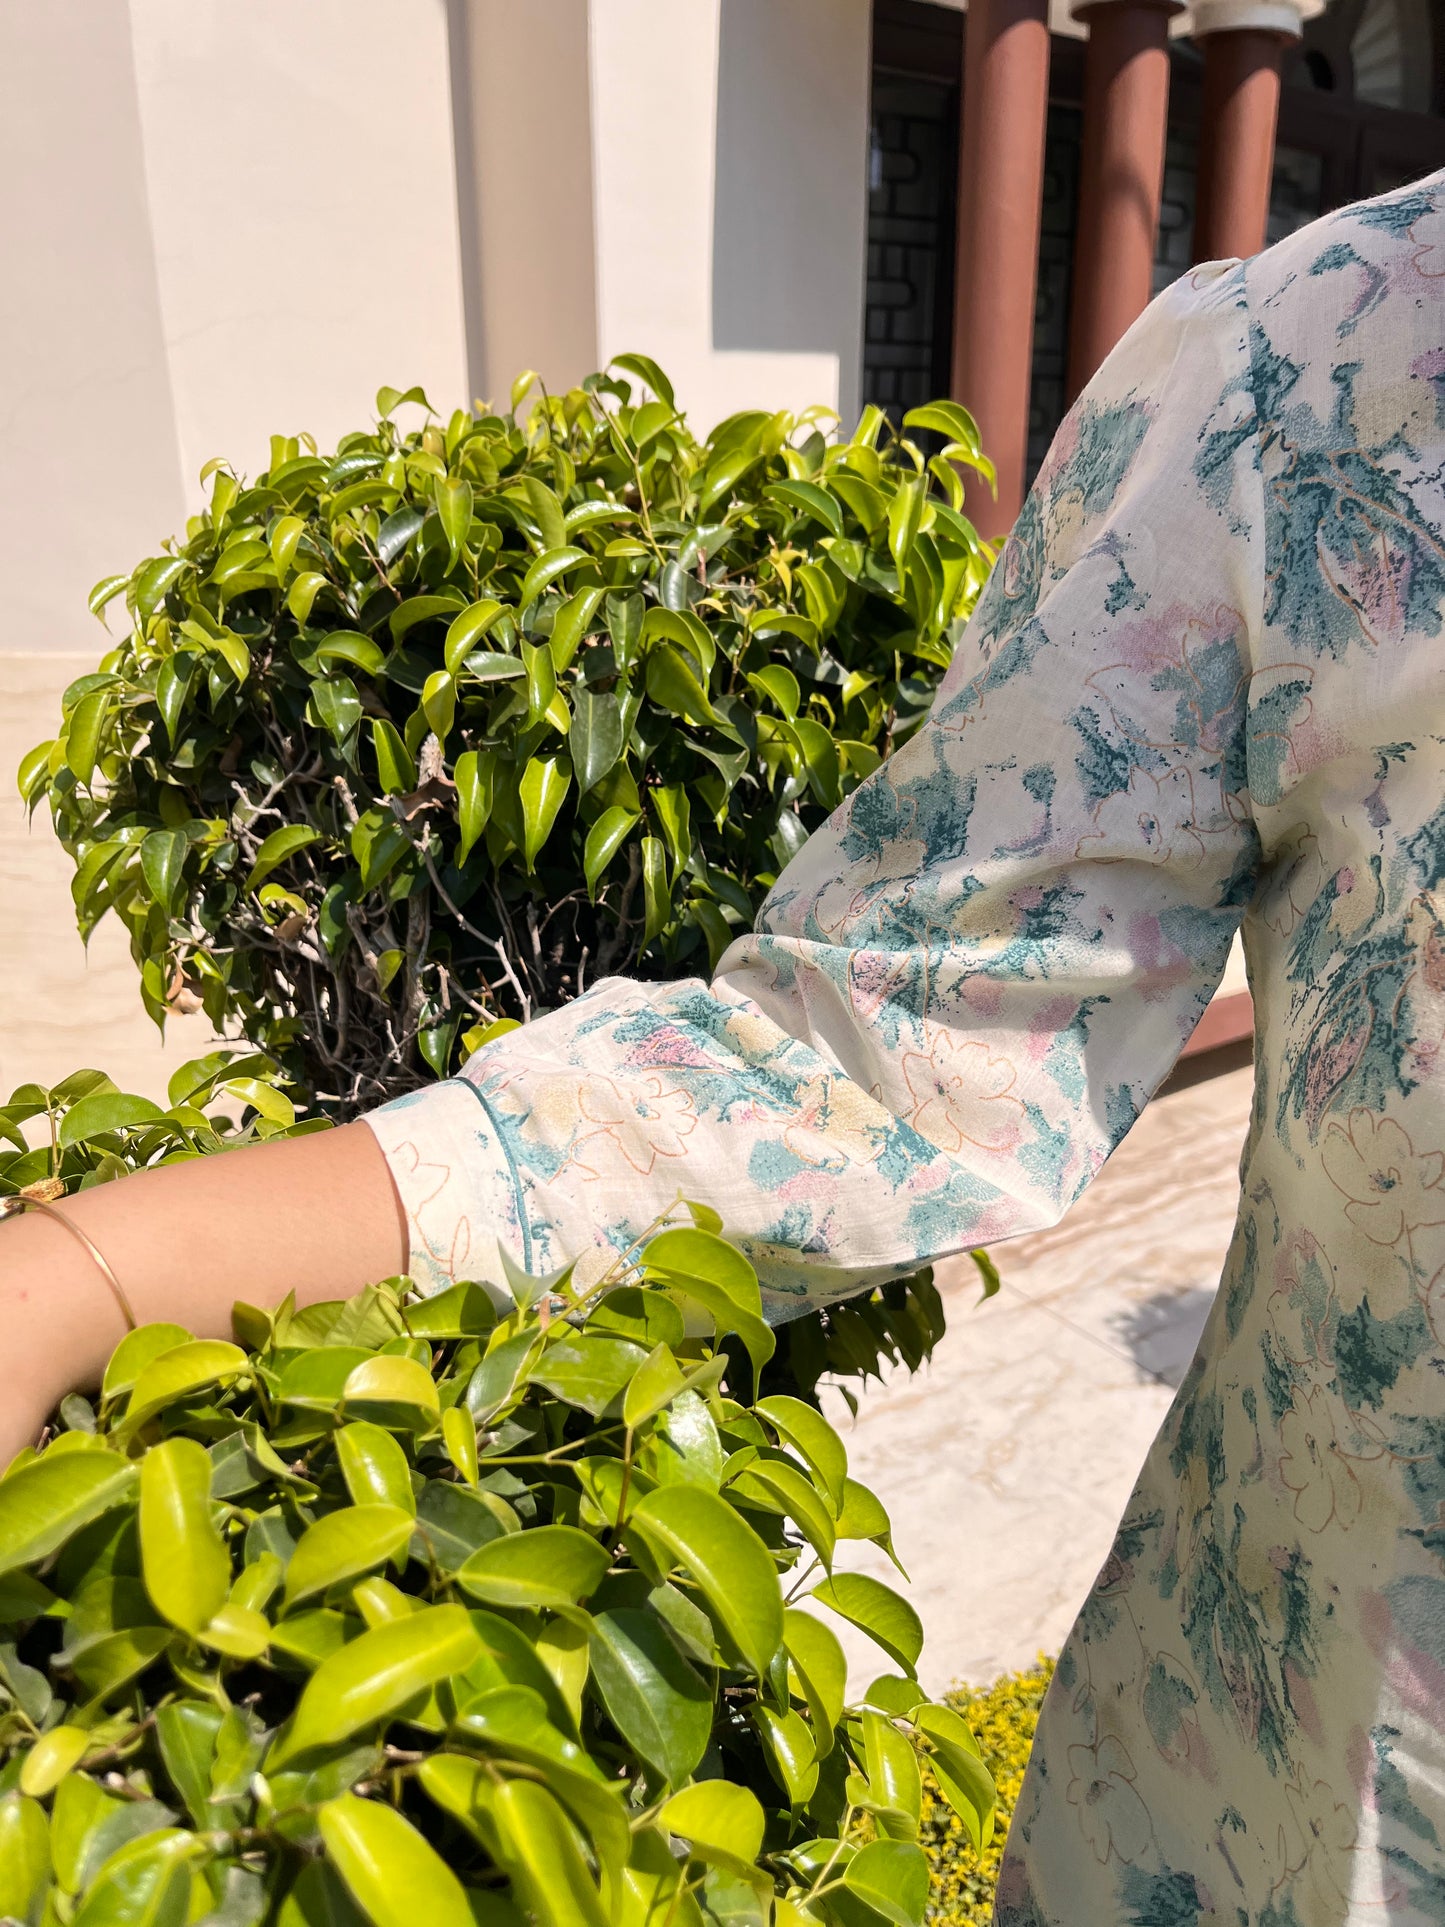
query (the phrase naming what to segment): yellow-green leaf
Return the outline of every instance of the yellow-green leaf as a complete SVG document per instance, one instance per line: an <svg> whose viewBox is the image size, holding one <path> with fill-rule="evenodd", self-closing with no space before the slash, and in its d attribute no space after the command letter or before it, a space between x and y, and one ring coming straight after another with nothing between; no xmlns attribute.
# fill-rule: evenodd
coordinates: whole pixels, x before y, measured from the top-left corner
<svg viewBox="0 0 1445 1927"><path fill-rule="evenodd" d="M291 1556L286 1572L285 1603L288 1608L299 1601L375 1569L401 1550L409 1541L415 1526L414 1512L389 1503L353 1505L322 1516L305 1530Z"/></svg>
<svg viewBox="0 0 1445 1927"><path fill-rule="evenodd" d="M319 1808L317 1823L329 1857L358 1906L375 1927L414 1927L421 1920L429 1927L474 1927L473 1915L461 1882L417 1829L393 1807L346 1793Z"/></svg>
<svg viewBox="0 0 1445 1927"><path fill-rule="evenodd" d="M465 1672L483 1653L482 1643L464 1607L455 1605L427 1606L404 1618L390 1620L364 1632L326 1657L307 1681L291 1726L278 1741L278 1758L289 1758L321 1746L332 1746L386 1718L444 1680Z"/></svg>
<svg viewBox="0 0 1445 1927"><path fill-rule="evenodd" d="M194 1637L222 1607L231 1583L231 1561L211 1515L211 1460L205 1448L193 1439L176 1435L151 1448L141 1463L139 1482L139 1532L144 1582L151 1601L163 1618Z"/></svg>

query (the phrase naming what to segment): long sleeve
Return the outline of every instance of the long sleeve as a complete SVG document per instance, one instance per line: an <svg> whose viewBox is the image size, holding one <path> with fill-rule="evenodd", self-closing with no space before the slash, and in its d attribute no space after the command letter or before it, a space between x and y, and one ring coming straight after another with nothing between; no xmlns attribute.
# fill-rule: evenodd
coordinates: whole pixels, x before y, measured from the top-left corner
<svg viewBox="0 0 1445 1927"><path fill-rule="evenodd" d="M460 1076L370 1115L412 1222L412 1267L422 1284L501 1277L497 1245L534 1274L576 1259L584 1277L682 1196L710 1204L756 1264L775 1318L966 1248L1054 1223L1106 1158L1178 1055L1216 983L1255 881L1258 848L1244 787L1246 695L1263 591L1257 446L1241 271L1214 266L1167 290L1128 335L1067 419L945 676L928 723L848 799L781 875L752 933L730 947L713 980L655 985L614 979L477 1052Z"/></svg>

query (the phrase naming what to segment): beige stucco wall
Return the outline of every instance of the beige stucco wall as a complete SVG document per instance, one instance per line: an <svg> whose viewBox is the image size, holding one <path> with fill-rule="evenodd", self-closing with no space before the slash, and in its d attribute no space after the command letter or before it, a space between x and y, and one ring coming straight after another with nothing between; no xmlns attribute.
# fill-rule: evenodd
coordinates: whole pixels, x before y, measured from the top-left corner
<svg viewBox="0 0 1445 1927"><path fill-rule="evenodd" d="M856 416L860 375L866 207L870 17L866 0L596 0L591 9L592 124L599 344L604 355L640 348L654 355L674 377L680 401L701 428L739 407L802 408L818 402Z"/></svg>
<svg viewBox="0 0 1445 1927"><path fill-rule="evenodd" d="M130 0L135 75L162 322L186 490L207 458L223 453L253 472L264 465L269 433L309 430L324 446L370 416L378 386L421 384L444 413L465 399L467 390L445 11L440 0Z"/></svg>
<svg viewBox="0 0 1445 1927"><path fill-rule="evenodd" d="M160 1095L168 1068L207 1044L201 1019L174 1020L164 1046L141 1009L122 931L102 926L86 955L74 930L67 866L42 817L28 827L11 785L21 751L52 733L61 689L106 643L85 605L92 582L157 550L196 504L199 465L221 452L253 472L264 465L270 431L308 429L326 442L367 416L379 384L421 381L447 410L468 395L444 0L129 0L74 0L52 7L0 0L0 353L7 395L0 411L0 522L10 534L11 583L0 605L0 1095L26 1079L50 1082L83 1063L100 1065L126 1086Z"/></svg>

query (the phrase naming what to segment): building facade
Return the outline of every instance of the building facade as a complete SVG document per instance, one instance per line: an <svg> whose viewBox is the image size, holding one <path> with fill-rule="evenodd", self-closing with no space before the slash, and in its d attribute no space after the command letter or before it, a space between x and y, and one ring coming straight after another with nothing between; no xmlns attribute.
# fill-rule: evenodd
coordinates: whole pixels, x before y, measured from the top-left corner
<svg viewBox="0 0 1445 1927"><path fill-rule="evenodd" d="M1152 294L1199 259L1252 252L1337 206L1390 189L1445 165L1445 10L1427 0L1137 0L1076 0L1068 12L1039 0L975 0L971 14L922 0L874 0L869 232L862 383L864 396L894 410L947 388L974 407L1002 469L999 508L980 503L979 514L1006 528L1071 397Z"/></svg>

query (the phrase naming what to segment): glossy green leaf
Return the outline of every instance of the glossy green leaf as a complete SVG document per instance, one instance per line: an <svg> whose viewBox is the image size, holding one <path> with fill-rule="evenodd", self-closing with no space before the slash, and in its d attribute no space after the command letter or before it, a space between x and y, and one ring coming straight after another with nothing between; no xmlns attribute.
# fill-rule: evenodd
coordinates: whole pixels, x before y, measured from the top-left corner
<svg viewBox="0 0 1445 1927"><path fill-rule="evenodd" d="M138 1476L136 1465L109 1451L97 1449L62 1454L48 1453L10 1473L0 1483L0 1572L36 1563L67 1542L81 1527L133 1496Z"/></svg>
<svg viewBox="0 0 1445 1927"><path fill-rule="evenodd" d="M348 1375L343 1388L343 1402L351 1409L364 1406L402 1408L414 1412L421 1423L439 1414L439 1399L434 1379L429 1369L414 1358L384 1355L371 1358L356 1366Z"/></svg>
<svg viewBox="0 0 1445 1927"><path fill-rule="evenodd" d="M716 723L717 716L694 667L674 644L666 643L651 649L647 658L646 685L648 694L659 707L693 724L701 726Z"/></svg>
<svg viewBox="0 0 1445 1927"><path fill-rule="evenodd" d="M51 1872L50 1842L46 1814L38 1801L13 1790L0 1794L0 1917L23 1921L31 1919L32 1908L46 1888Z"/></svg>
<svg viewBox="0 0 1445 1927"><path fill-rule="evenodd" d="M212 1703L178 1698L157 1709L155 1718L157 1738L166 1772L180 1795L195 1826L207 1829L219 1817L212 1804L212 1771L224 1713Z"/></svg>
<svg viewBox="0 0 1445 1927"><path fill-rule="evenodd" d="M378 778L382 792L405 796L415 790L417 783L416 763L392 722L384 718L372 718L373 741L378 767Z"/></svg>
<svg viewBox="0 0 1445 1927"><path fill-rule="evenodd" d="M639 819L637 813L615 804L603 812L591 828L587 836L584 855L584 872L590 897L595 898L598 882Z"/></svg>
<svg viewBox="0 0 1445 1927"><path fill-rule="evenodd" d="M524 608L558 580L579 565L591 561L587 552L575 546L565 545L544 552L535 558L526 572L519 593L519 603Z"/></svg>
<svg viewBox="0 0 1445 1927"><path fill-rule="evenodd" d="M985 1300L995 1295L1001 1287L1001 1278L996 1266L986 1250L980 1248L970 1250L968 1254L979 1273L983 1284L983 1291L982 1295Z"/></svg>
<svg viewBox="0 0 1445 1927"><path fill-rule="evenodd" d="M580 793L586 794L613 768L622 752L624 737L621 705L615 693L581 689L573 696L573 719L569 739L569 748Z"/></svg>
<svg viewBox="0 0 1445 1927"><path fill-rule="evenodd" d="M889 548L895 563L900 570L906 566L919 530L925 494L922 482L904 482L893 496L888 509Z"/></svg>
<svg viewBox="0 0 1445 1927"><path fill-rule="evenodd" d="M657 1234L644 1249L649 1274L681 1291L712 1314L719 1333L735 1332L741 1339L757 1372L775 1351L776 1339L762 1316L761 1295L755 1271L742 1254L715 1234L701 1229L677 1228Z"/></svg>
<svg viewBox="0 0 1445 1927"><path fill-rule="evenodd" d="M921 1622L912 1606L884 1583L867 1575L845 1572L834 1576L812 1589L812 1596L866 1633L875 1643L909 1673L913 1672L922 1649L923 1638Z"/></svg>
<svg viewBox="0 0 1445 1927"><path fill-rule="evenodd" d="M760 1701L753 1709L752 1716L774 1775L792 1807L797 1808L812 1797L818 1783L818 1759L812 1729L793 1708L781 1714Z"/></svg>
<svg viewBox="0 0 1445 1927"><path fill-rule="evenodd" d="M569 598L556 615L549 639L549 645L557 675L562 676L570 666L607 593L605 587L595 584L580 590ZM582 508L605 508L610 516L620 512L609 504L583 504ZM569 511L569 526L579 510Z"/></svg>
<svg viewBox="0 0 1445 1927"><path fill-rule="evenodd" d="M762 1846L765 1816L757 1797L745 1787L714 1779L690 1785L673 1794L663 1805L658 1820L663 1827L686 1840L694 1855L745 1873L751 1873Z"/></svg>
<svg viewBox="0 0 1445 1927"><path fill-rule="evenodd" d="M231 1581L231 1561L211 1514L211 1459L202 1445L186 1437L172 1437L149 1449L141 1463L139 1479L139 1530L143 1572L147 1593L164 1619L195 1637L224 1603Z"/></svg>
<svg viewBox="0 0 1445 1927"><path fill-rule="evenodd" d="M472 514L473 492L469 483L460 478L449 477L439 481L436 492L436 507L449 548L451 565L455 567L466 541Z"/></svg>
<svg viewBox="0 0 1445 1927"><path fill-rule="evenodd" d="M760 1398L753 1408L772 1425L781 1442L795 1448L823 1484L836 1512L842 1508L847 1477L847 1452L842 1440L821 1412L786 1394Z"/></svg>
<svg viewBox="0 0 1445 1927"><path fill-rule="evenodd" d="M443 744L451 732L456 712L457 690L455 676L444 670L438 670L428 677L422 693L422 706L428 725Z"/></svg>
<svg viewBox="0 0 1445 1927"><path fill-rule="evenodd" d="M508 1779L495 1788L489 1803L502 1861L537 1927L609 1927L608 1917L565 1812L547 1788L527 1779Z"/></svg>
<svg viewBox="0 0 1445 1927"><path fill-rule="evenodd" d="M505 613L504 605L492 597L486 597L470 604L451 621L446 635L444 655L446 668L454 674L467 655Z"/></svg>
<svg viewBox="0 0 1445 1927"><path fill-rule="evenodd" d="M831 1566L836 1535L835 1524L827 1499L805 1474L790 1464L761 1459L739 1473L728 1485L728 1496L734 1503L757 1506L785 1514L798 1528L826 1566Z"/></svg>
<svg viewBox="0 0 1445 1927"><path fill-rule="evenodd" d="M787 1607L784 1616L784 1643L787 1657L809 1709L816 1752L821 1759L831 1751L834 1731L842 1717L847 1681L846 1657L836 1635L821 1620L795 1607Z"/></svg>
<svg viewBox="0 0 1445 1927"><path fill-rule="evenodd" d="M80 1762L91 1744L91 1736L85 1728L69 1724L62 1724L47 1729L23 1757L19 1778L20 1792L37 1800L46 1797Z"/></svg>
<svg viewBox="0 0 1445 1927"><path fill-rule="evenodd" d="M627 1386L622 1409L623 1422L631 1429L636 1429L666 1407L685 1387L686 1381L673 1353L666 1344L658 1343L635 1370Z"/></svg>
<svg viewBox="0 0 1445 1927"><path fill-rule="evenodd" d="M140 1373L130 1393L126 1414L127 1423L133 1426L182 1397L241 1378L251 1370L246 1354L237 1346L221 1340L196 1340L164 1350Z"/></svg>
<svg viewBox="0 0 1445 1927"><path fill-rule="evenodd" d="M965 447L975 454L979 452L981 444L976 420L967 409L953 401L936 401L908 410L902 419L905 427L929 430Z"/></svg>
<svg viewBox="0 0 1445 1927"><path fill-rule="evenodd" d="M701 1761L712 1731L713 1690L682 1654L656 1615L631 1608L616 1608L594 1615L590 1630L592 1675L606 1711L622 1735L670 1785L684 1783Z"/></svg>
<svg viewBox="0 0 1445 1927"><path fill-rule="evenodd" d="M571 784L571 764L565 756L533 759L528 765L519 784L519 797L523 818L525 859L529 872L535 869L536 861L551 832Z"/></svg>
<svg viewBox="0 0 1445 1927"><path fill-rule="evenodd" d="M911 1740L881 1713L865 1709L861 1715L867 1797L858 1803L873 1814L889 1838L911 1840L918 1838L922 1799L922 1780L917 1753Z"/></svg>
<svg viewBox="0 0 1445 1927"><path fill-rule="evenodd" d="M310 847L321 840L320 833L311 827L302 825L287 825L273 832L265 838L259 848L246 883L247 891L254 890L280 866L302 850Z"/></svg>
<svg viewBox="0 0 1445 1927"><path fill-rule="evenodd" d="M325 1657L305 1685L289 1730L281 1737L272 1765L320 1747L334 1746L391 1715L444 1680L464 1672L481 1655L482 1644L464 1608L443 1603L369 1629Z"/></svg>
<svg viewBox="0 0 1445 1927"><path fill-rule="evenodd" d="M340 1427L335 1436L335 1453L354 1506L381 1504L414 1514L416 1506L407 1456L392 1434L369 1421L357 1420Z"/></svg>
<svg viewBox="0 0 1445 1927"><path fill-rule="evenodd" d="M668 883L666 847L660 838L645 835L641 841L642 874L645 912L644 943L649 943L664 932L672 918L672 901Z"/></svg>
<svg viewBox="0 0 1445 1927"><path fill-rule="evenodd" d="M468 750L458 757L454 772L458 801L459 824L461 835L457 861L464 864L483 833L492 811L495 762L493 752Z"/></svg>
<svg viewBox="0 0 1445 1927"><path fill-rule="evenodd" d="M57 1135L59 1146L64 1149L109 1132L126 1130L162 1119L164 1114L159 1106L144 1098L115 1092L98 1092L72 1105L60 1123Z"/></svg>
<svg viewBox="0 0 1445 1927"><path fill-rule="evenodd" d="M929 1877L928 1862L921 1848L912 1844L879 1839L864 1846L846 1863L842 1877L847 1891L895 1927L922 1927L928 1899Z"/></svg>
<svg viewBox="0 0 1445 1927"><path fill-rule="evenodd" d="M670 409L675 407L675 394L670 380L652 358L639 353L628 352L612 357L609 368L617 368L642 380L658 399Z"/></svg>
<svg viewBox="0 0 1445 1927"><path fill-rule="evenodd" d="M698 1584L711 1612L749 1669L761 1678L782 1642L782 1598L774 1561L758 1536L725 1500L698 1486L670 1485L646 1495L633 1511L628 1535L640 1534L647 1545L659 1549L666 1563L681 1565Z"/></svg>
<svg viewBox="0 0 1445 1927"><path fill-rule="evenodd" d="M577 1405L595 1418L618 1407L622 1394L645 1359L644 1350L624 1337L598 1332L587 1332L565 1337L547 1347L533 1366L531 1377L570 1404Z"/></svg>
<svg viewBox="0 0 1445 1927"><path fill-rule="evenodd" d="M466 1592L487 1604L508 1607L570 1607L587 1598L596 1587L611 1562L606 1548L581 1530L565 1525L547 1525L488 1543L471 1555L456 1576Z"/></svg>
<svg viewBox="0 0 1445 1927"><path fill-rule="evenodd" d="M773 484L763 492L767 499L781 502L812 517L832 535L840 537L844 534L843 520L835 501L825 490L809 482L792 480Z"/></svg>
<svg viewBox="0 0 1445 1927"><path fill-rule="evenodd" d="M403 1815L387 1805L346 1793L322 1806L316 1820L328 1855L359 1907L374 1927L415 1927L419 1918L431 1927L475 1927L463 1885L436 1851Z"/></svg>
<svg viewBox="0 0 1445 1927"><path fill-rule="evenodd" d="M185 1927L191 1894L191 1863L200 1856L200 1844L192 1834L174 1829L159 1829L129 1843L108 1859L74 1915L74 1927L156 1927Z"/></svg>
<svg viewBox="0 0 1445 1927"><path fill-rule="evenodd" d="M65 732L65 763L80 784L89 786L92 780L103 734L112 709L112 699L106 691L96 691L82 698L70 715Z"/></svg>
<svg viewBox="0 0 1445 1927"><path fill-rule="evenodd" d="M391 1503L355 1504L319 1518L303 1532L287 1567L284 1598L288 1606L375 1569L396 1554L411 1538L414 1521L413 1511Z"/></svg>
<svg viewBox="0 0 1445 1927"><path fill-rule="evenodd" d="M792 719L797 715L801 697L798 681L791 671L781 664L767 664L760 670L748 676L749 684L772 701L785 717Z"/></svg>
<svg viewBox="0 0 1445 1927"><path fill-rule="evenodd" d="M141 846L141 864L143 877L153 899L169 915L177 914L180 904L185 862L189 846L187 837L179 830L158 830L146 835Z"/></svg>
<svg viewBox="0 0 1445 1927"><path fill-rule="evenodd" d="M977 1743L963 1719L948 1707L926 1704L915 1711L913 1720L919 1732L931 1743L930 1763L945 1797L962 1822L976 1850L981 1850L993 1837L997 1800L994 1783L980 1756Z"/></svg>

